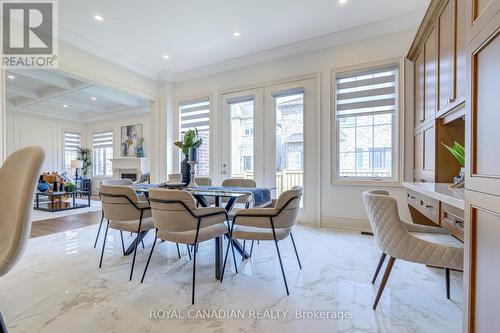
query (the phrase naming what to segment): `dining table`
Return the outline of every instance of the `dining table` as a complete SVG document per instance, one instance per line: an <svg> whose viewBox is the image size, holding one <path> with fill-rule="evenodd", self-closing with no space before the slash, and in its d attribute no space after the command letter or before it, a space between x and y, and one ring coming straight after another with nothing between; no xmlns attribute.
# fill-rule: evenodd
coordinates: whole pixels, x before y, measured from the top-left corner
<svg viewBox="0 0 500 333"><path fill-rule="evenodd" d="M187 191L193 195L199 205L203 207L210 207L211 205L209 198L214 198L214 203L216 207L223 207L229 213L239 199L245 197L252 202L253 207L263 207L268 206L271 202L271 196L270 191L273 189L263 188L250 188L236 187L214 186L206 186L188 187L177 184L174 186L169 186L169 184L138 184L130 186L137 192L143 194L148 198L150 188L170 188L181 189ZM216 279L220 280L222 274L223 256L223 241L222 237L215 237L215 275ZM243 259L248 259L250 255L238 240L234 240L234 249L241 255ZM138 237L129 247L125 252L125 256L133 253L136 241L139 243L145 237L149 230L141 231ZM229 239L229 234L225 233L225 237Z"/></svg>

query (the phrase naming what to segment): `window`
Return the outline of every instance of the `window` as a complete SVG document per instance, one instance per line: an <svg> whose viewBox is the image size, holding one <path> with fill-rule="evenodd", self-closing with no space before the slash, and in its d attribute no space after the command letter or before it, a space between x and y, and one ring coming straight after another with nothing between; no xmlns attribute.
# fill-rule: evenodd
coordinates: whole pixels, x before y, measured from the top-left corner
<svg viewBox="0 0 500 333"><path fill-rule="evenodd" d="M248 119L242 122L244 133L245 136L253 136L254 132L253 125L253 119L248 120Z"/></svg>
<svg viewBox="0 0 500 333"><path fill-rule="evenodd" d="M242 172L249 172L253 170L253 164L252 166L253 161L253 157L251 156L243 156L243 168Z"/></svg>
<svg viewBox="0 0 500 333"><path fill-rule="evenodd" d="M104 132L94 133L92 137L93 159L93 176L102 176L106 177L113 176L112 164L110 160L113 158L113 131L102 131Z"/></svg>
<svg viewBox="0 0 500 333"><path fill-rule="evenodd" d="M209 123L210 119L210 103L208 98L200 100L180 103L179 108L179 128L180 138L182 138L184 133L190 129L196 128L198 131L198 136L203 139L203 143L199 150L197 169L197 174L201 176L208 176L210 171L209 167L210 163L210 127Z"/></svg>
<svg viewBox="0 0 500 333"><path fill-rule="evenodd" d="M76 160L78 155L78 149L81 144L81 134L77 132L65 131L64 134L64 169L67 171L71 170L71 160Z"/></svg>
<svg viewBox="0 0 500 333"><path fill-rule="evenodd" d="M337 178L381 179L392 180L396 177L393 161L396 161L395 152L397 133L396 118L398 107L397 81L398 73L397 64L387 66L336 74L336 93L335 97L337 133Z"/></svg>

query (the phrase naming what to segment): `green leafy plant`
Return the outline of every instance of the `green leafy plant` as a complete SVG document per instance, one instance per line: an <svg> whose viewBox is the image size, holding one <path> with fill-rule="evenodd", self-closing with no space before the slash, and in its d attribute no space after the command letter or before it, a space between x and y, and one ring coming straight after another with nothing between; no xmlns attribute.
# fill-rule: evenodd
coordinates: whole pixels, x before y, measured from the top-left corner
<svg viewBox="0 0 500 333"><path fill-rule="evenodd" d="M198 148L202 145L203 141L202 138L198 138L198 130L195 128L187 131L184 135L182 142L181 141L177 141L173 144L177 147L181 149L183 154L187 155L189 151L189 148Z"/></svg>
<svg viewBox="0 0 500 333"><path fill-rule="evenodd" d="M66 192L72 192L76 191L77 187L73 182L66 182L65 184L64 182L64 187Z"/></svg>
<svg viewBox="0 0 500 333"><path fill-rule="evenodd" d="M463 167L465 164L465 150L463 146L459 143L455 141L454 140L454 145L451 147L443 143L442 144L457 160Z"/></svg>
<svg viewBox="0 0 500 333"><path fill-rule="evenodd" d="M88 148L80 147L79 146L78 151L77 159L83 161L82 174L86 177L92 165L92 150Z"/></svg>

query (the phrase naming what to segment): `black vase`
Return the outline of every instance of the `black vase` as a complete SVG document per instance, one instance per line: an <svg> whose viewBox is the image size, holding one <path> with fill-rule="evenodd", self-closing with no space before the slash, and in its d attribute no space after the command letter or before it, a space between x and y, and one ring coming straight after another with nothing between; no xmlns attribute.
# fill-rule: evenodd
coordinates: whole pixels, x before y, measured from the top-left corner
<svg viewBox="0 0 500 333"><path fill-rule="evenodd" d="M181 169L182 179L182 183L188 184L190 183L191 171L191 165L187 163L188 157L186 154L184 158L181 162Z"/></svg>

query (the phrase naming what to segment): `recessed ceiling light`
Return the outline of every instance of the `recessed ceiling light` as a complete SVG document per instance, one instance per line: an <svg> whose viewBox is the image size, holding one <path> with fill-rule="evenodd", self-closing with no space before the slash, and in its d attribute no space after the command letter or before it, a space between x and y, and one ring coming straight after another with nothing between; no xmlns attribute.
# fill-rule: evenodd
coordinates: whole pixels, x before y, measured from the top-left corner
<svg viewBox="0 0 500 333"><path fill-rule="evenodd" d="M69 106L66 104L61 105L65 108L67 108Z"/></svg>
<svg viewBox="0 0 500 333"><path fill-rule="evenodd" d="M343 4L347 3L348 0L339 0L340 5L341 4Z"/></svg>
<svg viewBox="0 0 500 333"><path fill-rule="evenodd" d="M237 31L233 33L233 36L236 37L240 37L241 33L240 35L240 32Z"/></svg>
<svg viewBox="0 0 500 333"><path fill-rule="evenodd" d="M163 57L165 59L169 59L169 56L167 54L163 54L162 58Z"/></svg>
<svg viewBox="0 0 500 333"><path fill-rule="evenodd" d="M91 97L90 99L94 101L98 98L95 97Z"/></svg>
<svg viewBox="0 0 500 333"><path fill-rule="evenodd" d="M7 78L13 80L16 78L14 75L8 75Z"/></svg>
<svg viewBox="0 0 500 333"><path fill-rule="evenodd" d="M98 21L103 21L103 17L99 15L94 15L94 19Z"/></svg>

